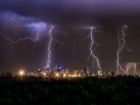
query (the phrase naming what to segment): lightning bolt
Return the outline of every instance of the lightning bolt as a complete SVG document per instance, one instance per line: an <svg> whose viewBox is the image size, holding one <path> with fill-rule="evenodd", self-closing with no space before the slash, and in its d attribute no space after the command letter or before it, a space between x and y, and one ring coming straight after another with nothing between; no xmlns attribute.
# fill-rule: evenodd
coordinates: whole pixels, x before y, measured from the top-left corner
<svg viewBox="0 0 140 105"><path fill-rule="evenodd" d="M52 50L52 44L53 38L52 34L54 27L55 26L51 26L50 30L49 31L49 39L50 37L48 44L48 54L47 67L48 68L50 69L51 68L51 64L52 60L51 62L52 53L51 48Z"/></svg>
<svg viewBox="0 0 140 105"><path fill-rule="evenodd" d="M51 28L49 30L49 40L47 50L48 50L47 63L47 68L49 68L50 69L52 65L51 62L52 64L52 59L51 61L52 57L52 45L54 40L57 44L58 42L58 44L61 48L64 44L65 43L61 42L53 37L53 34L52 34L55 28L55 26L51 26Z"/></svg>
<svg viewBox="0 0 140 105"><path fill-rule="evenodd" d="M26 27L30 29L32 34L32 35L27 37L16 39L18 40L13 40L7 37L5 33L7 32L3 32L3 34L1 31L1 34L6 41L8 41L13 44L17 44L22 41L29 40L34 41L34 42L38 40L41 32L48 27L47 26L45 23L41 22L37 23L32 23L20 26L19 26L16 28L22 27Z"/></svg>
<svg viewBox="0 0 140 105"><path fill-rule="evenodd" d="M125 71L122 66L120 62L120 54L124 49L125 45L127 48L127 45L125 39L127 34L125 32L128 26L126 25L124 25L121 30L121 34L119 31L118 34L118 44L117 55L117 59L116 64L117 62L116 66L117 70L117 74L119 74L119 70L121 70L125 75Z"/></svg>
<svg viewBox="0 0 140 105"><path fill-rule="evenodd" d="M101 66L100 61L96 55L94 54L93 50L93 46L96 45L95 39L94 38L94 34L93 33L94 27L90 27L90 55L92 58L94 62L95 59L97 66L98 70L102 71L102 70Z"/></svg>

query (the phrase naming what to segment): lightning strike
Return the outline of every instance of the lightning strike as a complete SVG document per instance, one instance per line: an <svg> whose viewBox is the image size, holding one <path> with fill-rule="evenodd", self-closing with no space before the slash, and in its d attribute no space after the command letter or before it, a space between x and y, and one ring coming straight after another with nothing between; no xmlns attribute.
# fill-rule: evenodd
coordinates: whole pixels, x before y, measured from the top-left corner
<svg viewBox="0 0 140 105"><path fill-rule="evenodd" d="M18 40L14 40L7 37L9 36L6 36L5 32L2 33L1 31L1 34L6 41L8 41L13 44L17 44L22 41L29 40L33 41L33 42L37 41L42 33L40 32L43 32L47 27L47 25L45 23L41 22L37 23L32 23L24 25L18 27L16 28L25 27L30 30L28 31L31 31L32 35L27 37L16 39Z"/></svg>
<svg viewBox="0 0 140 105"><path fill-rule="evenodd" d="M116 64L117 62L116 66L117 70L117 74L119 74L119 70L121 70L125 75L125 71L122 66L120 62L120 54L124 49L126 45L127 48L127 45L125 39L127 34L125 32L128 26L126 25L124 25L121 30L121 34L119 31L118 34L118 44L117 55L117 59Z"/></svg>
<svg viewBox="0 0 140 105"><path fill-rule="evenodd" d="M96 44L93 33L94 27L90 27L90 55L92 58L92 59L96 61L97 66L98 70L102 71L102 70L101 66L100 61L96 55L94 54L93 50L93 46Z"/></svg>
<svg viewBox="0 0 140 105"><path fill-rule="evenodd" d="M52 44L53 38L52 34L54 27L55 26L51 26L50 30L49 31L49 37L50 37L48 45L48 54L47 67L48 68L50 69L51 68L51 64L52 60L51 62L52 53L51 48L52 50Z"/></svg>

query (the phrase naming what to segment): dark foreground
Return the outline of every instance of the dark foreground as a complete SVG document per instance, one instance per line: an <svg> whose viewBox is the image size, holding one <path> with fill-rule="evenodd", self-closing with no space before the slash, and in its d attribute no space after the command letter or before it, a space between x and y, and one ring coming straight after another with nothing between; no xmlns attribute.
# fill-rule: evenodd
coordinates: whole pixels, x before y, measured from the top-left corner
<svg viewBox="0 0 140 105"><path fill-rule="evenodd" d="M23 81L17 80L13 78L2 78L1 76L0 81L0 105L140 105L140 78L128 77L107 78L103 79L92 78L88 78L79 80L53 80L49 81L31 80L25 80Z"/></svg>

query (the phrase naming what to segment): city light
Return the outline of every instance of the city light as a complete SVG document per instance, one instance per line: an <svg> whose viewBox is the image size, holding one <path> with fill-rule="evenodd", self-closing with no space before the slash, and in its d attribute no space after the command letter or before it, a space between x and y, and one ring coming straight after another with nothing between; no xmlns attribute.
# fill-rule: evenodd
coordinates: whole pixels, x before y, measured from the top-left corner
<svg viewBox="0 0 140 105"><path fill-rule="evenodd" d="M24 71L22 69L20 72L19 70L19 75L24 75Z"/></svg>
<svg viewBox="0 0 140 105"><path fill-rule="evenodd" d="M43 77L46 77L47 73L46 75L46 72L43 72Z"/></svg>
<svg viewBox="0 0 140 105"><path fill-rule="evenodd" d="M46 79L47 81L47 79L50 80L49 76L50 77L52 78L50 79L57 79L55 80L62 79L67 79L71 80L76 79L93 77L102 78L106 78L114 76L116 77L119 76L129 76L131 75L136 76L136 69L137 65L135 63L133 64L134 63L131 63L127 64L127 69L126 67L127 74L125 75L121 74L117 74L114 72L109 71L107 72L103 72L100 70L95 71L97 72L92 72L92 69L89 73L89 70L88 72L84 72L84 68L83 70L70 70L64 69L63 71L59 71L54 68L50 73L49 70L44 69L40 69L40 71L36 72L26 72L26 74L24 70L19 70L18 75L20 78L20 80L23 80L23 76L25 76L27 74L26 78L31 77L42 77ZM135 70L130 70L133 69ZM134 73L131 73L132 72Z"/></svg>
<svg viewBox="0 0 140 105"><path fill-rule="evenodd" d="M19 73L20 78L21 76L21 80L22 80L24 75L25 75L25 71L24 70L20 70Z"/></svg>
<svg viewBox="0 0 140 105"><path fill-rule="evenodd" d="M55 77L58 78L60 77L60 74L59 73L55 73Z"/></svg>
<svg viewBox="0 0 140 105"><path fill-rule="evenodd" d="M66 78L67 77L66 73L63 73L63 78Z"/></svg>

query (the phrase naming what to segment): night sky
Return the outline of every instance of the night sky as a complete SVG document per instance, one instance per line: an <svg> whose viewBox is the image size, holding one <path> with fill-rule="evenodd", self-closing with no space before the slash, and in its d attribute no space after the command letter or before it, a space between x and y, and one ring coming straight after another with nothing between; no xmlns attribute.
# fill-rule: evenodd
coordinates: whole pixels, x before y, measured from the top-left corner
<svg viewBox="0 0 140 105"><path fill-rule="evenodd" d="M116 52L118 47L117 36L123 25L127 25L128 27L126 30L126 41L128 49L125 47L120 57L122 66L129 62L140 62L140 13L140 1L126 0L45 0L0 0L0 72L6 72L8 71L13 72L22 68L31 71L33 67L33 65L37 65L38 68L44 68L46 65L48 52L47 48L49 40L49 29L51 25L55 26L55 27L52 33L54 39L52 45L52 66L55 67L56 65L72 69L76 67L82 68L85 67L94 68L91 63L92 61L89 57L90 38L88 36L91 30L86 27L95 27L94 33L94 37L97 45L94 51L95 55L100 59L103 70L116 70ZM25 25L33 23L40 23L38 22L46 23L46 28L40 32L39 37L37 41L33 41L28 39L20 42L16 44L11 42L7 40L3 37L3 33L8 38L15 41L21 38L29 37L34 38L36 37L35 30L33 27L28 27Z"/></svg>

